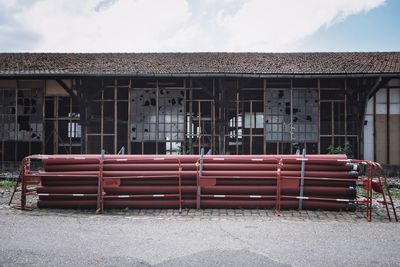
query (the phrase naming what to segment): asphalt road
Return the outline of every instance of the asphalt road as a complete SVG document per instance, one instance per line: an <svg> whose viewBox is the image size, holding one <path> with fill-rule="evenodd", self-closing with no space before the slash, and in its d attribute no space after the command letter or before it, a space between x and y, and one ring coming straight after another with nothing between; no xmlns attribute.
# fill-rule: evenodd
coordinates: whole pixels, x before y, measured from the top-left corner
<svg viewBox="0 0 400 267"><path fill-rule="evenodd" d="M208 218L169 216L135 216L76 214L72 216L56 214L38 213L32 214L0 209L0 266L158 266L334 266L400 266L400 223L381 223L327 221L295 221L288 219L265 220L257 217L234 218L221 216Z"/></svg>

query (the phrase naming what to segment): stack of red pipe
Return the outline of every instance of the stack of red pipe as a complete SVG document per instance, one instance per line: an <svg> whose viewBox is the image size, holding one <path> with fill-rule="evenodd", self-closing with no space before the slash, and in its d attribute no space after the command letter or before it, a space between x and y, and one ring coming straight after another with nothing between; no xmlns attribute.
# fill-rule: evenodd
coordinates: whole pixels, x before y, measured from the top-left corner
<svg viewBox="0 0 400 267"><path fill-rule="evenodd" d="M356 197L355 182L358 176L357 166L349 161L345 155L309 155L304 158L297 155L265 155L219 156L207 155L203 157L196 155L106 155L102 158L98 155L56 155L52 156L32 156L32 159L41 159L44 170L34 174L41 177L41 184L38 189L39 198L38 206L45 208L96 208L100 191L105 208L176 208L183 207L192 208L196 207L205 208L275 208L278 200L282 209L295 209L299 208L307 209L350 210L354 209L353 201Z"/></svg>
<svg viewBox="0 0 400 267"><path fill-rule="evenodd" d="M217 208L233 208L237 207L252 208L276 208L277 195L279 192L280 207L288 209L298 209L301 201L301 208L308 209L343 210L354 210L355 206L352 201L356 198L355 182L358 177L358 166L349 162L345 156L319 155L308 156L304 159L300 156L284 155L286 156L254 157L248 157L244 159L227 158L221 159L204 159L204 168L203 175L198 179L201 186L201 204L206 207ZM222 165L226 171L220 172L211 170L215 166ZM279 180L277 173L278 167L280 171ZM301 166L304 160L303 173Z"/></svg>

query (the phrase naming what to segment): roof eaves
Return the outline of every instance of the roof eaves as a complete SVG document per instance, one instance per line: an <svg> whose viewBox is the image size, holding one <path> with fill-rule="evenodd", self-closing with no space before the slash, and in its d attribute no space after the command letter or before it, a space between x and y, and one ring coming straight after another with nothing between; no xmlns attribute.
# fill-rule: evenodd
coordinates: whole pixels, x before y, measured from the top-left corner
<svg viewBox="0 0 400 267"><path fill-rule="evenodd" d="M66 78L73 78L94 77L98 78L103 77L175 77L198 78L202 77L215 78L225 77L230 78L325 78L329 77L342 78L350 78L355 77L359 78L380 77L396 77L400 76L400 72L384 73L379 72L367 73L233 73L219 72L221 73L213 72L186 72L164 73L144 72L140 72L128 73L130 72L120 73L113 72L105 73L101 73L63 72L59 73L53 72L4 72L0 74L0 79L21 78L55 78L59 77Z"/></svg>

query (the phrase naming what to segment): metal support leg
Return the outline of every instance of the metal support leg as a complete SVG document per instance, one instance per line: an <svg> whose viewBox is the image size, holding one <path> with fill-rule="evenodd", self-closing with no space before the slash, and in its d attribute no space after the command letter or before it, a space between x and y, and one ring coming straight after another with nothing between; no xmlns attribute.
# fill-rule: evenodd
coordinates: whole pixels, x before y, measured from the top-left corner
<svg viewBox="0 0 400 267"><path fill-rule="evenodd" d="M283 163L283 159L281 158L278 163L277 173L277 177L276 184L277 182L276 191L276 203L275 214L276 216L280 216L281 214L281 174Z"/></svg>
<svg viewBox="0 0 400 267"><path fill-rule="evenodd" d="M104 206L103 203L104 198L103 189L103 166L105 150L103 149L102 148L99 162L99 166L98 183L97 202L97 207L96 214L102 213L103 211Z"/></svg>
<svg viewBox="0 0 400 267"><path fill-rule="evenodd" d="M197 178L197 184L196 201L196 208L199 209L201 208L201 187L199 181L201 175L202 177L203 173L203 162L204 152L204 148L201 148L201 152L199 164L200 164L198 173Z"/></svg>
<svg viewBox="0 0 400 267"><path fill-rule="evenodd" d="M300 196L298 209L301 210L303 209L303 205L304 189L304 182L305 164L305 158L306 152L305 147L302 152L301 172L300 187Z"/></svg>

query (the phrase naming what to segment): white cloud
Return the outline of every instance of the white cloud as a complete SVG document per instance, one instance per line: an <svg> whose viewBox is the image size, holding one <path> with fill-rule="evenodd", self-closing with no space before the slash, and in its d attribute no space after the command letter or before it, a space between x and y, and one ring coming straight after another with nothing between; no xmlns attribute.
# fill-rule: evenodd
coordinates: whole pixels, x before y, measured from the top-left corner
<svg viewBox="0 0 400 267"><path fill-rule="evenodd" d="M287 0L274 1L254 0L245 3L239 11L235 14L221 18L220 25L225 28L231 33L230 37L228 50L245 50L244 47L249 47L249 50L258 51L268 47L268 50L276 51L290 49L290 45L301 39L314 33L321 27L327 27L346 18L350 15L369 10L383 4L384 0L336 0L332 1L310 0L295 1Z"/></svg>
<svg viewBox="0 0 400 267"><path fill-rule="evenodd" d="M95 52L112 51L116 52L181 51L287 51L301 39L314 33L322 27L327 27L346 19L348 16L368 11L383 4L385 0L331 0L327 1L315 0L225 0L221 1L211 0L201 1L191 0L42 0L33 2L24 8L17 8L21 2L17 0L0 0L0 8L7 8L8 12L7 19L20 22L14 30L26 32L38 37L31 45L31 51L86 52ZM4 46L0 40L0 50L9 51L15 48ZM7 25L9 31L10 24L3 23L0 16L0 35L2 26Z"/></svg>
<svg viewBox="0 0 400 267"><path fill-rule="evenodd" d="M156 0L152 1L144 0L131 1L127 0L121 0L106 8L96 11L96 5L99 1L91 0L87 1L73 0L65 0L59 1L45 0L39 2L32 8L26 12L20 14L20 18L29 21L28 26L31 30L41 35L44 40L33 49L37 51L136 51L153 51L158 49L160 43L169 38L171 33L175 33L189 18L188 4L183 0L176 0L170 1ZM175 8L170 10L171 4Z"/></svg>

